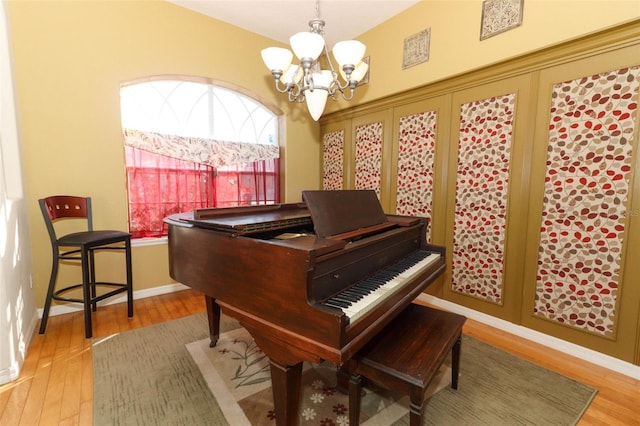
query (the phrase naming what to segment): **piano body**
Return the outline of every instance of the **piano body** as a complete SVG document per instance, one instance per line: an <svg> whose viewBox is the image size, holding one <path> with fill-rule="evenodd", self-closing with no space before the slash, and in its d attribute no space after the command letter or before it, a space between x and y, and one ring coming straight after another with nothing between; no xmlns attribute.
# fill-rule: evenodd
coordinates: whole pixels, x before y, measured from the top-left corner
<svg viewBox="0 0 640 426"><path fill-rule="evenodd" d="M218 333L219 307L248 330L270 362L277 425L293 425L297 423L302 361L318 362L326 360L341 366L398 314L445 270L445 248L426 243L426 218L385 215L374 192L363 190L340 191L303 191L304 203L198 210L168 217L170 275L176 280L205 294L214 344Z"/></svg>

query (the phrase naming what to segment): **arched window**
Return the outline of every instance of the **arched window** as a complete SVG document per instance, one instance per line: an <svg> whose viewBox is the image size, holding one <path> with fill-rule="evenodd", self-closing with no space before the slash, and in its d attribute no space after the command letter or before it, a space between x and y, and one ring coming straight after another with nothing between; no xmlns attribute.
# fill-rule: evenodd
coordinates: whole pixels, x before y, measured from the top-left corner
<svg viewBox="0 0 640 426"><path fill-rule="evenodd" d="M201 208L279 203L279 177L278 116L256 100L238 91L203 80L158 78L122 85L120 92L127 174L127 187L129 210L129 229L135 238L165 236L167 231L162 219L171 214Z"/></svg>

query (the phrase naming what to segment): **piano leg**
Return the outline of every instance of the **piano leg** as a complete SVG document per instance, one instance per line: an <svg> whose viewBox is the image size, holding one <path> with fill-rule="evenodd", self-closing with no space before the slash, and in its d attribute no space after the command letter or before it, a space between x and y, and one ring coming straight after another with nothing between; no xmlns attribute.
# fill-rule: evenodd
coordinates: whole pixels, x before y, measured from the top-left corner
<svg viewBox="0 0 640 426"><path fill-rule="evenodd" d="M205 299L208 318L210 335L210 347L215 347L217 343L219 336L220 324L220 320L221 310L215 299L209 296L205 295Z"/></svg>
<svg viewBox="0 0 640 426"><path fill-rule="evenodd" d="M219 304L226 314L237 319L240 323L251 335L263 354L269 358L273 398L277 426L298 426L299 405L301 386L303 361L306 360L317 363L321 361L320 357L304 348L288 345L286 341L279 335L280 329L264 322L250 313L234 307L221 300Z"/></svg>
<svg viewBox="0 0 640 426"><path fill-rule="evenodd" d="M302 367L303 363L301 362L292 366L283 365L270 359L270 369L277 426L294 426L298 424L298 414L300 394Z"/></svg>

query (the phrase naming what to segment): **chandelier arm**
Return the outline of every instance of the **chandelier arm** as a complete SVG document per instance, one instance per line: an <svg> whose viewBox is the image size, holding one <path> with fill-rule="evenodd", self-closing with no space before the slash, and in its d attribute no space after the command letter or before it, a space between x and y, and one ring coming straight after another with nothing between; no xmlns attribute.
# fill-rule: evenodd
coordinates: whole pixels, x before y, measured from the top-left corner
<svg viewBox="0 0 640 426"><path fill-rule="evenodd" d="M331 60L327 49L325 44L324 52L326 59L332 75L332 84L330 84L339 87L341 91L344 88L342 88L338 79L338 75L335 69ZM334 90L329 92L331 95L335 92L335 88Z"/></svg>
<svg viewBox="0 0 640 426"><path fill-rule="evenodd" d="M324 50L324 54L326 58L326 60L330 68L330 70L334 76L334 78L337 74L334 68L333 64L331 60L327 49L326 44L325 45Z"/></svg>
<svg viewBox="0 0 640 426"><path fill-rule="evenodd" d="M280 79L275 79L275 86L276 90L280 93L287 93L291 91L291 88L292 84L290 83L281 83Z"/></svg>
<svg viewBox="0 0 640 426"><path fill-rule="evenodd" d="M345 101L349 101L353 99L355 91L353 87L350 87L349 95L347 96L343 90L341 90L342 96Z"/></svg>
<svg viewBox="0 0 640 426"><path fill-rule="evenodd" d="M344 85L340 83L340 82L336 77L335 81L335 85L338 87L339 91L343 92L345 89L350 88L351 88L351 84L350 81L345 82L345 84Z"/></svg>
<svg viewBox="0 0 640 426"><path fill-rule="evenodd" d="M328 91L329 96L333 97L331 98L337 101L338 99L334 95L338 92L342 92L343 89L340 87L339 83L335 77L334 78L334 79L330 84L327 91Z"/></svg>
<svg viewBox="0 0 640 426"><path fill-rule="evenodd" d="M304 101L304 90L298 85L294 84L290 84L288 88L287 95L288 93L288 99L291 103L296 101L300 102ZM299 100L300 97L302 97L302 100Z"/></svg>

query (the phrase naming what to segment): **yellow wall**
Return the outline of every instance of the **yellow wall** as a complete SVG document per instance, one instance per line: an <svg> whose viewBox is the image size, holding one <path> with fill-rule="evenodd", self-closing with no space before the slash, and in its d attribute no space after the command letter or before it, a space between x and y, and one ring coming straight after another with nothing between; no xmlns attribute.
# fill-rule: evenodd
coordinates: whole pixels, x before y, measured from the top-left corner
<svg viewBox="0 0 640 426"><path fill-rule="evenodd" d="M361 86L356 93L355 100L359 103L364 103L462 73L617 25L640 17L640 0L524 0L523 21L522 25L509 31L480 41L480 28L483 0L424 0L400 14L358 37L366 45L371 64L369 84ZM404 39L422 31L431 27L430 55L428 61L403 70L402 59ZM326 113L349 107L348 102L328 103Z"/></svg>
<svg viewBox="0 0 640 426"><path fill-rule="evenodd" d="M272 80L260 57L260 49L275 43L271 40L162 1L34 1L12 0L7 5L13 54L19 129L22 146L23 170L29 214L33 261L33 279L38 307L43 305L51 264L51 249L36 199L57 194L89 195L93 198L95 227L101 228L127 229L124 157L120 122L119 91L120 83L143 77L164 74L196 75L233 83L283 111L288 116L284 124L286 160L284 172L286 201L300 201L302 189L316 189L319 184L317 126L300 106L290 106L284 96L276 94L272 87ZM134 288L138 290L171 283L166 260L166 246L134 247ZM80 278L78 268L69 266L60 270L60 282L71 283ZM111 272L107 277L122 275L122 267L115 256L107 257L105 268Z"/></svg>
<svg viewBox="0 0 640 426"><path fill-rule="evenodd" d="M309 119L305 108L290 104L272 88L272 80L261 61L259 51L273 41L160 0L44 1L10 0L7 6L13 54L19 129L22 146L23 172L28 205L34 270L33 275L37 304L42 307L51 263L50 247L36 199L52 194L79 194L93 196L96 227L126 229L127 223L124 165L119 104L120 83L143 77L164 74L198 75L235 84L285 112L285 153L285 202L300 201L300 190L319 187L319 152L317 124ZM370 84L362 87L356 97L357 102L367 102L639 17L639 0L561 1L525 0L524 24L516 30L479 42L479 31L482 0L449 1L423 1L402 14L359 37L368 47L371 63ZM171 283L167 268L165 245L134 248L134 288L139 290ZM428 62L403 71L401 67L403 39L431 26L431 55ZM77 269L62 269L60 279L66 282L78 277ZM330 102L326 110L351 107L354 103ZM122 271L120 265L114 264L113 271Z"/></svg>

